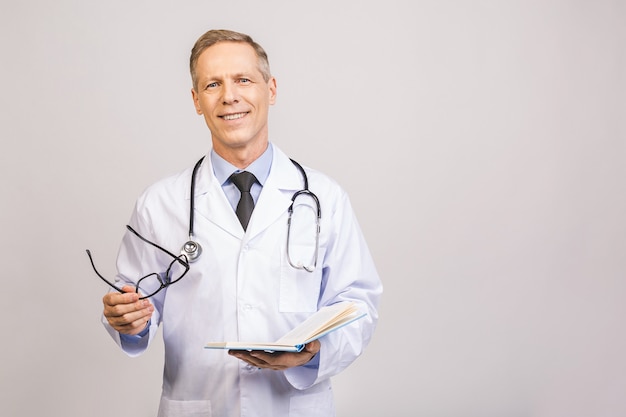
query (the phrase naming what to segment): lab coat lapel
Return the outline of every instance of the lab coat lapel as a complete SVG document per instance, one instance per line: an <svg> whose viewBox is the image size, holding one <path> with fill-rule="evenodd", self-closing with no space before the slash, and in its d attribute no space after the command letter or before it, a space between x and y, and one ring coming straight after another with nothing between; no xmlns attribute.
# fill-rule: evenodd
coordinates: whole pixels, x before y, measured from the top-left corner
<svg viewBox="0 0 626 417"><path fill-rule="evenodd" d="M303 187L303 182L301 174L286 155L274 145L272 168L253 211L248 228L248 234L245 233L233 209L227 199L221 187L214 175L209 156L205 158L199 170L196 181L195 202L195 213L205 218L232 235L240 239L251 239L256 235L262 232L283 215L291 203L292 194Z"/></svg>
<svg viewBox="0 0 626 417"><path fill-rule="evenodd" d="M302 187L302 181L300 173L293 165L287 156L274 145L273 147L274 151L272 168L253 211L248 228L247 238L251 239L265 230L284 214L291 203L291 195Z"/></svg>
<svg viewBox="0 0 626 417"><path fill-rule="evenodd" d="M240 239L244 237L244 231L235 213L227 199L218 181L214 175L210 160L210 156L206 156L198 173L195 196L195 213L207 219L228 233Z"/></svg>

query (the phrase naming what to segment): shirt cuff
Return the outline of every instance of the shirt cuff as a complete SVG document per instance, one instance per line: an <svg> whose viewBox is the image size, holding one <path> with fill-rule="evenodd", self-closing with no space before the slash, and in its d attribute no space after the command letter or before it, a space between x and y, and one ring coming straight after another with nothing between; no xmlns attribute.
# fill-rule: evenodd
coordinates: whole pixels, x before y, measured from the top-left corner
<svg viewBox="0 0 626 417"><path fill-rule="evenodd" d="M145 328L139 333L135 335L131 335L119 333L121 343L126 346L131 345L136 345L140 343L145 336L149 334L150 328L150 319L146 324Z"/></svg>
<svg viewBox="0 0 626 417"><path fill-rule="evenodd" d="M319 352L308 362L301 366L286 369L284 372L287 379L294 388L301 390L306 389L312 386L317 380L320 361L320 355Z"/></svg>

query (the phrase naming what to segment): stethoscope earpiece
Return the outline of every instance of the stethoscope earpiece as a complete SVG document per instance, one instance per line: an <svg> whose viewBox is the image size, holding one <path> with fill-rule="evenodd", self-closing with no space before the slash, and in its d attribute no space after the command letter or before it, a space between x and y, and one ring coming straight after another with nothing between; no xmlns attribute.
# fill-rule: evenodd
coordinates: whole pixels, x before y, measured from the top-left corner
<svg viewBox="0 0 626 417"><path fill-rule="evenodd" d="M181 250L181 255L186 257L189 263L191 263L197 260L202 252L202 248L199 243L192 240L186 242L183 246Z"/></svg>

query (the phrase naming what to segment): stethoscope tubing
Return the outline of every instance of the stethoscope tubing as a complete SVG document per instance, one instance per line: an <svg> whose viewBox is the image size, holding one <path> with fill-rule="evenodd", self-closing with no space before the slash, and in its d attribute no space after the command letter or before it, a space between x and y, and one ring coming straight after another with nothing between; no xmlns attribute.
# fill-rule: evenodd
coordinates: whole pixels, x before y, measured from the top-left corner
<svg viewBox="0 0 626 417"><path fill-rule="evenodd" d="M291 161L301 173L303 180L303 189L295 192L292 197L292 201L288 209L287 251L287 256L289 264L296 269L303 269L309 272L313 272L316 268L317 258L319 247L319 239L321 215L321 206L318 197L312 192L309 189L308 177L303 167L296 161L290 158ZM313 262L313 266L306 266L299 263L293 264L289 251L290 241L291 218L293 213L293 207L298 196L305 195L310 197L314 200L316 207L316 244ZM192 171L190 188L189 229L188 228L189 239L183 246L181 250L181 256L185 256L189 263L196 261L202 252L202 248L199 243L194 240L194 224L195 192L196 178L200 167L205 157L203 155L196 163Z"/></svg>

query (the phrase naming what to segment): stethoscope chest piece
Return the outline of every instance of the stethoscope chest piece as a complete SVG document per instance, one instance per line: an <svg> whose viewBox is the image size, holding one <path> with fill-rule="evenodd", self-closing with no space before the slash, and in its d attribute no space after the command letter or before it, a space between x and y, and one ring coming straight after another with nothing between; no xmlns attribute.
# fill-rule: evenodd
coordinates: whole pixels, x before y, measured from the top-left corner
<svg viewBox="0 0 626 417"><path fill-rule="evenodd" d="M181 250L181 256L185 256L189 263L196 261L202 253L202 248L199 243L192 240L188 240L183 246Z"/></svg>

